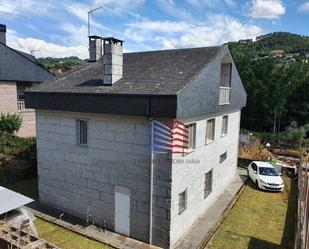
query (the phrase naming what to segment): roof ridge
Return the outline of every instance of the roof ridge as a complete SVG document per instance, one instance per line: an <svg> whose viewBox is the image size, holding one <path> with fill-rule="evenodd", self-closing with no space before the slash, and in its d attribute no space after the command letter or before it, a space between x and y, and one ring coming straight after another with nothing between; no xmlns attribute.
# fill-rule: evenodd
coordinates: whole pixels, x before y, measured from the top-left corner
<svg viewBox="0 0 309 249"><path fill-rule="evenodd" d="M153 50L145 51L129 52L123 54L131 54L148 53L153 53L158 52L158 53L162 52L177 51L190 50L201 49L205 48L206 49L211 49L216 48L223 47L223 45L219 45L215 46L207 46L199 47L185 48L181 48L167 49Z"/></svg>

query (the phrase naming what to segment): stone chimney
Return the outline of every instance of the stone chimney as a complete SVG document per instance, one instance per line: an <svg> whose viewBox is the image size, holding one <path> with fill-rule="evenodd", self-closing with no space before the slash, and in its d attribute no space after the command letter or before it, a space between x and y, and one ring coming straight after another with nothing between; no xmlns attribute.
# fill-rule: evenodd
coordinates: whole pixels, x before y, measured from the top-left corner
<svg viewBox="0 0 309 249"><path fill-rule="evenodd" d="M103 49L104 53L103 53L104 75L104 85L111 85L117 81L122 78L123 72L123 41L112 37L108 37L110 38L103 38Z"/></svg>
<svg viewBox="0 0 309 249"><path fill-rule="evenodd" d="M89 36L89 62L95 62L101 59L102 57L102 42L103 38L98 36Z"/></svg>
<svg viewBox="0 0 309 249"><path fill-rule="evenodd" d="M4 44L6 44L6 25L0 24L0 42Z"/></svg>

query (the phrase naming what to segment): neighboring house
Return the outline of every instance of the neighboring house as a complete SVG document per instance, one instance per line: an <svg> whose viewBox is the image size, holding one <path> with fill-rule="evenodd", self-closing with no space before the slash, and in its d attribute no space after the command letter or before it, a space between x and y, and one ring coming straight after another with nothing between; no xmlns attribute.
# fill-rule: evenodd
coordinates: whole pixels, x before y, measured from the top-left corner
<svg viewBox="0 0 309 249"><path fill-rule="evenodd" d="M34 110L26 109L24 103L24 91L35 83L39 83L54 78L54 75L45 70L36 64L34 56L12 49L6 45L6 25L0 25L0 113L4 113L8 112L20 114L23 120L22 125L18 134L22 136L35 136L35 117Z"/></svg>
<svg viewBox="0 0 309 249"><path fill-rule="evenodd" d="M26 92L26 107L36 109L38 158L39 192L40 202L81 218L91 217L90 221L134 238L167 248L173 247L176 243L205 210L209 208L235 177L237 165L241 109L246 105L246 94L237 70L228 47L224 46L128 53L122 54L123 42L114 38L103 38L103 57L100 37L92 36L90 40L90 62L62 78L33 88ZM185 124L188 131L189 149L180 154L150 154L149 124L153 119L168 125L176 119Z"/></svg>

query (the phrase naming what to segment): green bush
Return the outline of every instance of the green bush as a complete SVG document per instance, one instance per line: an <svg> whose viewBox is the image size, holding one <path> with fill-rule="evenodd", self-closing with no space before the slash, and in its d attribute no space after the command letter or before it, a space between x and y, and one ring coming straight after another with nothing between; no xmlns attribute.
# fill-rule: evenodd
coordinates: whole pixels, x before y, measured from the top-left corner
<svg viewBox="0 0 309 249"><path fill-rule="evenodd" d="M24 160L28 162L35 167L37 159L36 154L36 142L35 138L24 138L13 135L8 133L2 132L0 132L0 155L2 152L2 154L15 157L16 159L20 159Z"/></svg>
<svg viewBox="0 0 309 249"><path fill-rule="evenodd" d="M0 132L5 132L11 134L18 131L20 128L22 122L22 118L17 114L13 113L14 114L8 113L1 113L0 118Z"/></svg>

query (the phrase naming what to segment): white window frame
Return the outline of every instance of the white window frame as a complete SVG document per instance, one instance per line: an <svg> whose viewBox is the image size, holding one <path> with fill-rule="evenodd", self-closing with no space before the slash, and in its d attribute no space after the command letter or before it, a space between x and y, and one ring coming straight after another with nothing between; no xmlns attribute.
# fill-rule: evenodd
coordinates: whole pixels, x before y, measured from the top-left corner
<svg viewBox="0 0 309 249"><path fill-rule="evenodd" d="M187 192L187 187L184 191L179 194L179 211L178 213L179 215L183 213L187 208L187 200L188 196L187 198L188 193ZM183 200L181 199L182 197L183 199Z"/></svg>
<svg viewBox="0 0 309 249"><path fill-rule="evenodd" d="M88 120L82 119L77 119L77 143L82 146L86 146L88 143L88 137L89 139L88 132ZM87 124L86 125L86 129L85 128L84 132L86 131L86 137L83 138L83 141L81 135L82 137L81 123ZM85 135L85 134L83 135L84 137Z"/></svg>
<svg viewBox="0 0 309 249"><path fill-rule="evenodd" d="M222 118L222 122L221 133L221 137L223 137L227 135L228 133L228 115L224 115Z"/></svg>
<svg viewBox="0 0 309 249"><path fill-rule="evenodd" d="M220 154L219 161L220 164L224 162L225 160L226 162L227 156L227 151L223 152L225 153Z"/></svg>
<svg viewBox="0 0 309 249"><path fill-rule="evenodd" d="M195 149L196 147L196 123L189 123L191 124L186 124L186 128L188 131L188 151L191 151Z"/></svg>
<svg viewBox="0 0 309 249"><path fill-rule="evenodd" d="M215 141L215 128L216 122L215 118L211 118L213 119L208 119L206 122L206 145L211 143ZM209 131L210 128L209 125L210 122L213 122L212 129L213 127L211 134L212 134L212 138L209 138L208 135L210 134Z"/></svg>
<svg viewBox="0 0 309 249"><path fill-rule="evenodd" d="M204 199L205 199L212 193L213 187L213 169L209 170L206 174L205 172L204 187ZM206 180L210 179L208 177L209 173L211 175L210 182L210 183Z"/></svg>

